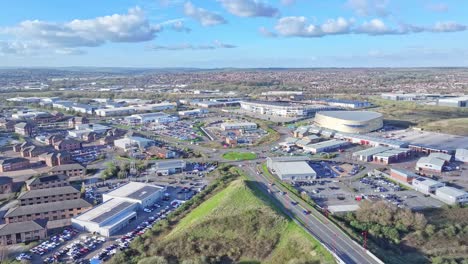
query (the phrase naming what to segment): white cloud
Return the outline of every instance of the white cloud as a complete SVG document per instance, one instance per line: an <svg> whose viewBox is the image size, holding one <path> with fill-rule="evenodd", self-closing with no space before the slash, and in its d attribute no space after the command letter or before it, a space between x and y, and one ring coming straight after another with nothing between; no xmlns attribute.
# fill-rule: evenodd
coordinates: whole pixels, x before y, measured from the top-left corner
<svg viewBox="0 0 468 264"><path fill-rule="evenodd" d="M184 14L194 19L200 23L204 26L211 26L228 23L227 22L221 15L220 15L202 8L199 8L195 6L190 2L186 2L184 6Z"/></svg>
<svg viewBox="0 0 468 264"><path fill-rule="evenodd" d="M320 25L309 24L307 18L302 16L300 17L284 17L278 20L278 22L275 28L279 35L284 36L314 37L322 37L326 35L342 34L346 34L350 33L352 24L354 23L354 20L347 20L341 17L337 19L331 19L327 20L324 24Z"/></svg>
<svg viewBox="0 0 468 264"><path fill-rule="evenodd" d="M312 24L308 22L307 18L300 16L302 17L284 17L278 20L275 29L278 35L285 37L322 37L330 35L359 34L364 34L373 36L384 35L398 35L411 34L425 32L443 33L448 32L456 32L468 30L467 26L453 22L439 22L432 26L426 27L408 24L401 24L397 27L392 27L388 25L381 19L373 19L369 21L366 21L359 25L354 25L356 24L354 19L336 18L338 19L330 19L321 24ZM260 33L267 37L273 33L264 28L260 28Z"/></svg>
<svg viewBox="0 0 468 264"><path fill-rule="evenodd" d="M109 16L98 17L93 19L83 20L76 19L69 22L63 23L49 22L37 20L27 20L20 23L16 26L4 29L4 32L14 36L19 39L27 41L40 41L46 43L51 46L62 47L93 47L102 45L108 42L139 42L152 40L156 37L156 33L161 31L161 26L157 25L151 25L140 8L136 7L129 10L127 14L116 14Z"/></svg>
<svg viewBox="0 0 468 264"><path fill-rule="evenodd" d="M279 10L260 0L218 0L228 12L234 15L241 17L274 17L279 15Z"/></svg>
<svg viewBox="0 0 468 264"><path fill-rule="evenodd" d="M179 44L167 45L157 45L155 44L147 46L149 50L156 50L154 51L163 50L170 50L174 51L179 50L206 50L225 49L236 48L237 46L236 45L228 44L216 40L211 44L202 44L196 45L188 43Z"/></svg>
<svg viewBox="0 0 468 264"><path fill-rule="evenodd" d="M344 5L346 6L354 11L357 15L362 16L370 16L374 15L377 16L384 17L390 14L390 12L388 8L389 2L389 0L347 0L346 4Z"/></svg>
<svg viewBox="0 0 468 264"><path fill-rule="evenodd" d="M468 30L466 25L459 24L455 22L451 21L447 22L438 22L432 27L432 31L437 32L455 32Z"/></svg>

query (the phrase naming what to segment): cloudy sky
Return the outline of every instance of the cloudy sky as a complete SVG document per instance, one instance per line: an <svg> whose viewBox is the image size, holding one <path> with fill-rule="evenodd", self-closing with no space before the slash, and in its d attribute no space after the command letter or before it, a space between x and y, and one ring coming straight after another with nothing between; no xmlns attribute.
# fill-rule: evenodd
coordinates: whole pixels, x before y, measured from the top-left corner
<svg viewBox="0 0 468 264"><path fill-rule="evenodd" d="M363 67L468 66L468 1L461 0L229 0L43 0L16 0L3 3L0 9L0 66L107 66L130 67L193 67L204 68L227 67Z"/></svg>

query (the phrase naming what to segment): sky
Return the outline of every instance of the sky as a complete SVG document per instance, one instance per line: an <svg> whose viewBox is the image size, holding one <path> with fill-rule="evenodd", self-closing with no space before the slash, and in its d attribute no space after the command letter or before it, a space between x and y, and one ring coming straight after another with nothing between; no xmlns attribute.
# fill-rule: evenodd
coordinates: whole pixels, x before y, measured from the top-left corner
<svg viewBox="0 0 468 264"><path fill-rule="evenodd" d="M42 0L0 1L0 67L59 67L82 66L107 67L179 67L212 68L235 67L239 68L276 67L437 67L468 66L468 1L463 0L231 0Z"/></svg>

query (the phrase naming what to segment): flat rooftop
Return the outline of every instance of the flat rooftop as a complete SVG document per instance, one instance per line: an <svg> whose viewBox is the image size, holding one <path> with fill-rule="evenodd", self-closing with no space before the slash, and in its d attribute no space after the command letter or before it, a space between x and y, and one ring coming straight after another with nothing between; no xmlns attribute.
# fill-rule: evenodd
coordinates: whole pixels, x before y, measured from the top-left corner
<svg viewBox="0 0 468 264"><path fill-rule="evenodd" d="M94 222L99 224L119 214L123 211L130 207L135 206L136 203L126 201L118 199L111 199L98 206L74 218L77 220L83 221Z"/></svg>
<svg viewBox="0 0 468 264"><path fill-rule="evenodd" d="M380 113L369 111L323 111L316 114L330 117L352 121L367 121L372 120L377 118L381 118L384 116Z"/></svg>
<svg viewBox="0 0 468 264"><path fill-rule="evenodd" d="M275 172L279 175L292 174L299 175L303 174L307 174L316 175L316 173L314 169L305 161L293 161L289 162L281 162L281 164L274 165Z"/></svg>
<svg viewBox="0 0 468 264"><path fill-rule="evenodd" d="M130 182L104 195L115 197L128 198L136 200L143 200L157 192L159 192L164 189L163 187L137 182Z"/></svg>
<svg viewBox="0 0 468 264"><path fill-rule="evenodd" d="M392 139L403 140L407 142L411 145L432 149L453 151L462 146L468 146L468 137L427 131L421 131L409 129L404 130L398 130L382 133L387 135L388 139Z"/></svg>

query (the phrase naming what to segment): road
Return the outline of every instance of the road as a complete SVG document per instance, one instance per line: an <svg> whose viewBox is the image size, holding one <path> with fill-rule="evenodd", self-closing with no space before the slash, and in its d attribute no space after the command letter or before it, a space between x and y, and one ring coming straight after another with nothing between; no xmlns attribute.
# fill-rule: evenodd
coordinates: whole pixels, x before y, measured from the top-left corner
<svg viewBox="0 0 468 264"><path fill-rule="evenodd" d="M269 188L269 181L261 174L257 174L256 165L246 162L243 167L244 170L249 178L254 181L257 182L260 188L266 189L270 188L272 197L277 201L280 202L283 207L287 209L287 214L293 218L300 221L305 229L313 236L329 248L347 264L374 264L381 263L369 255L366 250L355 242L322 215L314 210L311 210L311 213L307 215L302 212L305 210L301 201L297 201L300 204L293 206L290 201L296 201L287 194L282 196L280 189L274 185Z"/></svg>

